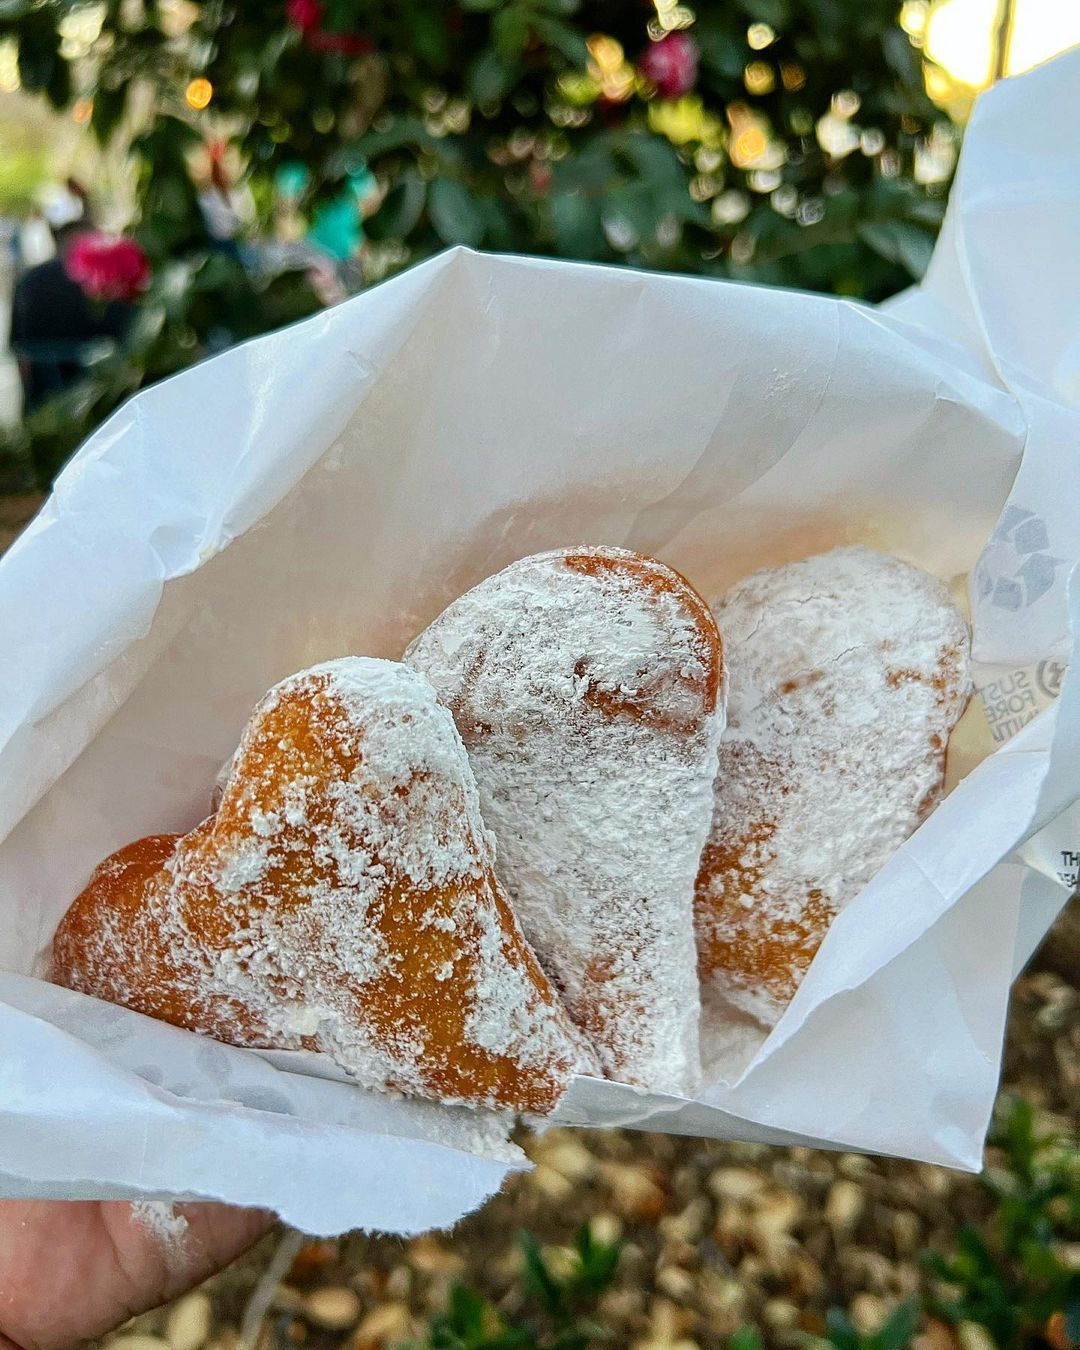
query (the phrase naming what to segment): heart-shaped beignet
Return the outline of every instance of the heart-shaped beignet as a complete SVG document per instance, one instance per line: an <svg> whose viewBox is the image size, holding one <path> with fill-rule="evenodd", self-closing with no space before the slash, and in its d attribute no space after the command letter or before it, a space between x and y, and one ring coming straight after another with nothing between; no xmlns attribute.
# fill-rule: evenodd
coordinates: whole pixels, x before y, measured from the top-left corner
<svg viewBox="0 0 1080 1350"><path fill-rule="evenodd" d="M721 643L706 603L680 575L657 561L620 549L584 548L544 553L512 564L450 605L410 647L405 659L429 678L457 721L480 787L482 811L497 840L496 866L523 928L577 1023L592 1039L608 1076L654 1089L691 1094L699 1083L699 999L693 921L694 880L711 817L718 742L723 728Z"/></svg>
<svg viewBox="0 0 1080 1350"><path fill-rule="evenodd" d="M729 725L720 748L714 822L698 878L697 915L707 1054L723 1048L730 1035L731 1008L771 1027L789 1004L838 912L859 893L929 813L943 791L947 742L970 694L968 627L941 581L914 566L864 547L845 547L798 562L760 570L735 585L714 609L726 641L730 681Z"/></svg>
<svg viewBox="0 0 1080 1350"><path fill-rule="evenodd" d="M555 1106L575 1070L595 1071L595 1064L520 932L494 874L491 841L481 818L476 785L453 720L424 678L401 664L347 657L283 680L261 701L245 731L216 814L186 836L156 836L126 847L102 864L64 919L52 944L56 981L235 1044L317 1049L330 1055L364 1084L455 1102L543 1113Z"/></svg>

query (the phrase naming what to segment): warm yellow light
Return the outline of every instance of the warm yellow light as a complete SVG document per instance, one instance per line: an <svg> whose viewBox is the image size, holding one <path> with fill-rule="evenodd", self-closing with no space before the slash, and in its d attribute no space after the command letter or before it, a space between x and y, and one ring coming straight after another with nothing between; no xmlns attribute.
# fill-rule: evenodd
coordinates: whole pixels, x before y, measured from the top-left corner
<svg viewBox="0 0 1080 1350"><path fill-rule="evenodd" d="M586 43L590 59L588 69L590 74L597 83L604 98L610 101L619 102L626 100L633 91L635 76L634 68L627 62L622 45L613 37L603 34L594 34Z"/></svg>
<svg viewBox="0 0 1080 1350"><path fill-rule="evenodd" d="M669 32L690 27L695 21L694 11L677 0L654 0L656 15L648 24L649 36L655 40Z"/></svg>
<svg viewBox="0 0 1080 1350"><path fill-rule="evenodd" d="M900 12L900 23L905 32L911 37L920 39L924 37L929 9L928 0L905 0Z"/></svg>
<svg viewBox="0 0 1080 1350"><path fill-rule="evenodd" d="M709 116L705 111L701 99L695 96L689 95L676 100L657 100L649 103L647 116L650 129L658 134L665 136L672 144L681 145L705 139Z"/></svg>
<svg viewBox="0 0 1080 1350"><path fill-rule="evenodd" d="M846 118L838 115L834 112L828 112L818 119L815 128L817 140L822 148L827 154L836 159L840 159L851 153L860 146L860 134Z"/></svg>
<svg viewBox="0 0 1080 1350"><path fill-rule="evenodd" d="M746 168L762 155L767 148L768 142L765 133L758 127L751 126L738 133L731 143L731 157L736 166Z"/></svg>
<svg viewBox="0 0 1080 1350"><path fill-rule="evenodd" d="M1012 28L1006 65L1006 74L1020 73L1080 43L1080 5L1071 0L1018 0Z"/></svg>
<svg viewBox="0 0 1080 1350"><path fill-rule="evenodd" d="M199 15L198 7L189 0L157 0L157 11L162 32L169 38L178 38L183 36L193 25Z"/></svg>
<svg viewBox="0 0 1080 1350"><path fill-rule="evenodd" d="M985 89L994 79L997 36L1004 0L938 0L930 9L925 25L925 46L928 56L954 79L973 90ZM1012 0L1012 17L1002 66L1006 74L1018 74L1080 43L1080 5L1068 0Z"/></svg>
<svg viewBox="0 0 1080 1350"><path fill-rule="evenodd" d="M209 105L213 96L213 87L210 81L202 77L197 77L189 82L185 91L185 101L190 108L197 111L204 109Z"/></svg>
<svg viewBox="0 0 1080 1350"><path fill-rule="evenodd" d="M985 88L993 77L994 34L998 16L999 0L941 0L930 12L926 26L926 51L928 56L957 80L974 88Z"/></svg>
<svg viewBox="0 0 1080 1350"><path fill-rule="evenodd" d="M18 64L18 48L13 39L5 39L0 42L0 93L14 93L20 88L21 82Z"/></svg>
<svg viewBox="0 0 1080 1350"><path fill-rule="evenodd" d="M763 95L773 91L776 82L774 70L769 63L762 61L754 61L746 66L744 73L744 84L749 93L756 95Z"/></svg>
<svg viewBox="0 0 1080 1350"><path fill-rule="evenodd" d="M755 22L748 27L747 34L747 43L754 50L763 50L776 40L776 33L769 24L762 22Z"/></svg>
<svg viewBox="0 0 1080 1350"><path fill-rule="evenodd" d="M106 12L106 4L94 4L68 10L58 23L58 32L61 38L60 53L67 60L79 60L87 56L100 35Z"/></svg>

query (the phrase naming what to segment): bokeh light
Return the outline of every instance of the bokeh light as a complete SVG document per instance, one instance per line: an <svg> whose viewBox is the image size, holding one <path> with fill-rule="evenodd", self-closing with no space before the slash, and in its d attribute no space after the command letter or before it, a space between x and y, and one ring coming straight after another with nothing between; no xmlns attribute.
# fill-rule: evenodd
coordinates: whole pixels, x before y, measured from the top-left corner
<svg viewBox="0 0 1080 1350"><path fill-rule="evenodd" d="M1002 7L1006 0L938 0L929 6L917 0L908 0L901 12L901 22L910 35L925 46L926 54L952 78L976 92L988 86L995 76L998 64L1005 75L1019 74L1080 42L1080 5L1074 0L1010 0L1007 13ZM1000 32L1006 45L999 58L997 47Z"/></svg>
<svg viewBox="0 0 1080 1350"><path fill-rule="evenodd" d="M210 81L203 77L197 77L189 82L186 88L184 98L188 106L194 110L198 111L206 108L212 100L213 94L213 87Z"/></svg>
<svg viewBox="0 0 1080 1350"><path fill-rule="evenodd" d="M603 98L613 102L622 102L629 98L633 90L636 76L634 69L626 59L623 47L615 38L605 34L595 34L586 41L589 57L588 73L595 81Z"/></svg>
<svg viewBox="0 0 1080 1350"><path fill-rule="evenodd" d="M12 40L5 40L0 43L0 93L16 93L22 84L18 65L18 49L16 43Z"/></svg>

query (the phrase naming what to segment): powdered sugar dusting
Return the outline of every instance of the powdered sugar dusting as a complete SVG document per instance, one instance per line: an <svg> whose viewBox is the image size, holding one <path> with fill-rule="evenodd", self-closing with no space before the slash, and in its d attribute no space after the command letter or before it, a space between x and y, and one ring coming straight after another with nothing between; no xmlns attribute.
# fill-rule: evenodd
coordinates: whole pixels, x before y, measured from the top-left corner
<svg viewBox="0 0 1080 1350"><path fill-rule="evenodd" d="M479 782L483 814L498 840L496 867L528 937L575 1019L590 1034L609 1076L658 1089L691 1094L699 1078L698 1031L699 1008L692 914L693 884L711 813L711 789L721 724L719 640L705 606L680 576L662 565L621 550L585 549L553 552L516 562L454 603L411 645L405 659L428 676L457 721Z"/></svg>
<svg viewBox="0 0 1080 1350"><path fill-rule="evenodd" d="M970 695L967 624L939 581L911 565L858 546L756 573L737 585L715 607L729 667L728 727L721 745L714 823L699 876L697 909L707 1036L721 1031L725 1001L771 1025L786 1006L836 912L859 892L932 808L942 790L947 739Z"/></svg>
<svg viewBox="0 0 1080 1350"><path fill-rule="evenodd" d="M144 902L134 921L109 905L93 913L95 927L73 962L62 928L54 948L62 981L235 1043L324 1050L366 1085L479 1104L545 1111L555 1104L574 1068L592 1063L528 948L494 879L492 840L481 819L477 787L453 720L422 676L401 664L348 657L316 667L278 684L257 707L236 754L217 814L172 847L147 884ZM144 949L161 953L156 976L130 954L133 934Z"/></svg>
<svg viewBox="0 0 1080 1350"><path fill-rule="evenodd" d="M177 1212L174 1203L166 1201L133 1201L129 1205L131 1221L142 1229L156 1241L170 1266L184 1259L189 1226L187 1218Z"/></svg>

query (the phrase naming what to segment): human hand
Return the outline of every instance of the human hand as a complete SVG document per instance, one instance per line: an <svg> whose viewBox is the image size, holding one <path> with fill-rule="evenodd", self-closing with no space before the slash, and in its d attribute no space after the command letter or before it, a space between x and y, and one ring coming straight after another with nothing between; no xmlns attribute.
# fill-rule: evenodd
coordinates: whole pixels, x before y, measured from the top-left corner
<svg viewBox="0 0 1080 1350"><path fill-rule="evenodd" d="M64 1350L104 1333L136 1314L175 1297L228 1264L270 1228L272 1214L211 1203L164 1205L153 1203L0 1200L0 1350Z"/></svg>

